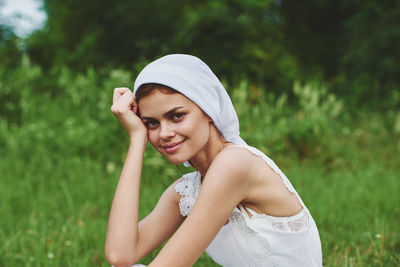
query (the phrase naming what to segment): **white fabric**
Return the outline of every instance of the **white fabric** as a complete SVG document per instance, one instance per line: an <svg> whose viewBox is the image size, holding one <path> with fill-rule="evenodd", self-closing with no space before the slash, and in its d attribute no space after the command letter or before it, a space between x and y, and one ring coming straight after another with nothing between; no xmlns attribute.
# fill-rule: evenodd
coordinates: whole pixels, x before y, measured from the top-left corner
<svg viewBox="0 0 400 267"><path fill-rule="evenodd" d="M201 176L199 172L191 172L193 173L185 174L183 177L182 181L176 185L175 190L182 196L179 203L180 211L182 216L187 216L190 212L196 200L200 190L201 184Z"/></svg>
<svg viewBox="0 0 400 267"><path fill-rule="evenodd" d="M134 84L134 95L141 85L149 83L156 83L168 86L181 93L195 103L212 119L214 124L226 140L235 144L246 144L243 139L239 137L239 123L238 118L228 94L219 80L207 65L201 60L194 56L182 54L171 54L163 57L147 65L139 74Z"/></svg>
<svg viewBox="0 0 400 267"><path fill-rule="evenodd" d="M299 196L287 178L272 160L263 153L255 148L245 145L238 145L241 147L260 157L281 177L283 182L290 192L294 193L303 207L303 210L294 216L286 217L276 217L263 214L258 214L251 209L240 206L234 210L229 219L229 223L223 226L217 235L208 247L206 251L214 261L223 266L229 267L262 266L292 266L305 267L322 266L322 257L321 246L317 227L311 215ZM182 216L187 216L195 203L197 197L201 187L201 176L199 172L192 172L184 176L181 182L176 185L176 191L182 195L180 203L180 209ZM252 215L250 218L245 209Z"/></svg>

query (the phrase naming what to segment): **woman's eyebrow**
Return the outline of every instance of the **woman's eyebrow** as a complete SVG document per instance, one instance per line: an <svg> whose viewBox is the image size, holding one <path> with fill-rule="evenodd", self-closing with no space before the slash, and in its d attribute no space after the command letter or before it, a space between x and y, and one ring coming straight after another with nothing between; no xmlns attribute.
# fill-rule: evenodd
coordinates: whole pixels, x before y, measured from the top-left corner
<svg viewBox="0 0 400 267"><path fill-rule="evenodd" d="M174 113L179 109L183 108L183 106L177 106L179 107L175 107L172 109L163 114L163 117L168 117ZM150 120L154 118L148 117L142 117L142 120Z"/></svg>

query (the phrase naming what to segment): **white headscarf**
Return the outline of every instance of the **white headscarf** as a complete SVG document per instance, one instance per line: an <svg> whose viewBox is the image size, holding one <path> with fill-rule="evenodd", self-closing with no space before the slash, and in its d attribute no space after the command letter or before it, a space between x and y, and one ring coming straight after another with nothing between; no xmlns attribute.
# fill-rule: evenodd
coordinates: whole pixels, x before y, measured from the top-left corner
<svg viewBox="0 0 400 267"><path fill-rule="evenodd" d="M220 81L206 64L201 60L194 56L182 54L171 54L154 61L146 66L140 73L137 78L134 85L134 95L141 85L149 83L156 83L168 86L184 95L196 104L212 119L214 124L226 140L235 144L243 145L247 143L239 136L239 121L229 96Z"/></svg>

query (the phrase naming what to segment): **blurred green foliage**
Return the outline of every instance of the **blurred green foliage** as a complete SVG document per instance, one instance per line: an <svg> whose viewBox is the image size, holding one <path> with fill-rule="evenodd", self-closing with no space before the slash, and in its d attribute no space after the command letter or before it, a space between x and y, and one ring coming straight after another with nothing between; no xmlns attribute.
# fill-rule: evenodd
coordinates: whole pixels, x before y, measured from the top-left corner
<svg viewBox="0 0 400 267"><path fill-rule="evenodd" d="M263 87L268 91L277 94L290 93L294 81L322 80L330 90L352 104L379 107L387 105L395 91L399 91L400 67L396 63L400 61L400 34L398 27L400 8L399 2L388 2L343 0L335 1L322 0L318 1L266 0L262 1L244 0L169 1L159 0L146 1L74 0L65 1L45 0L44 6L49 18L44 28L36 32L26 40L26 48L32 61L49 71L52 67L65 65L78 72L93 67L97 70L107 67L120 68L137 71L145 63L168 53L189 53L201 57L223 79L231 85L238 84L244 77L252 84Z"/></svg>
<svg viewBox="0 0 400 267"><path fill-rule="evenodd" d="M4 25L0 24L0 62L1 62L0 66L3 68L14 68L18 66L20 62L22 53L18 46L18 39L11 27Z"/></svg>
<svg viewBox="0 0 400 267"><path fill-rule="evenodd" d="M44 75L40 67L32 64L25 55L19 68L10 71L3 81L2 86L3 92L15 95L16 100L5 104L6 111L1 114L0 119L8 129L22 129L11 135L4 131L0 139L2 143L18 144L21 156L28 152L34 144L45 143L54 151L61 151L68 147L64 155L72 156L91 157L106 163L115 157L114 151L125 148L126 135L121 127L115 122L110 110L112 89L116 86L129 86L133 80L132 73L122 69L111 70L105 75L96 72L91 68L83 73L77 73L64 66L57 71L57 76L52 77L54 86L57 91L51 90L41 91ZM287 94L278 96L267 92L261 87L250 85L244 81L237 87L232 89L232 99L238 114L242 118L241 127L243 137L253 144L271 152L281 152L287 150L298 151L310 156L314 153L312 147L317 145L318 136L324 135L335 127L334 120L345 115L342 101L332 94L321 84L303 84L296 82L292 89L296 105L289 104ZM259 117L260 121L256 123L252 122L254 117ZM109 153L102 153L105 148Z"/></svg>
<svg viewBox="0 0 400 267"><path fill-rule="evenodd" d="M288 39L287 47L295 56L299 63L303 77L315 76L316 72L321 74L334 92L354 104L369 106L373 104L381 107L387 105L395 91L399 91L400 77L400 68L397 63L400 59L400 31L397 26L400 16L400 2L380 1L369 0L365 1L344 0L336 1L323 0L319 1L282 1L282 9L285 20L284 27L285 35Z"/></svg>
<svg viewBox="0 0 400 267"><path fill-rule="evenodd" d="M243 0L170 1L158 0L147 1L73 0L66 1L44 0L44 6L48 19L44 27L23 40L19 40L8 26L0 25L0 67L7 70L17 67L23 53L27 53L31 61L42 68L44 77L39 90L57 92L56 81L61 69L65 66L73 72L84 72L88 69L105 74L111 69L120 68L130 71L135 76L146 63L168 53L187 53L196 55L203 59L229 87L237 85L243 80L276 95L287 94L290 102L294 96L292 86L295 81L323 83L325 88L356 108L392 109L399 107L400 62L400 32L397 26L400 16L400 6L398 2L379 2L368 0L363 2L351 0L330 1L326 0L316 1L267 0L263 1ZM2 91L2 99L15 99L14 95ZM2 76L8 76L4 69Z"/></svg>
<svg viewBox="0 0 400 267"><path fill-rule="evenodd" d="M17 120L21 111L17 105L19 94L6 85L7 81L16 78L14 77L9 77L14 73L14 69L19 67L21 62L22 52L18 46L18 39L10 27L0 24L0 92L0 117L6 115L6 117L13 121Z"/></svg>

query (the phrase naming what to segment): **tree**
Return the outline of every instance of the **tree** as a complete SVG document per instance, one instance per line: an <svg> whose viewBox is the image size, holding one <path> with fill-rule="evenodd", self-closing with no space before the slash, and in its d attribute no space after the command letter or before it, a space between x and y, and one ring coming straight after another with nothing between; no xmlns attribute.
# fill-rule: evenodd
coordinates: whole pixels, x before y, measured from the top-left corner
<svg viewBox="0 0 400 267"><path fill-rule="evenodd" d="M285 44L290 53L294 55L302 71L303 78L308 79L316 74L321 75L337 93L358 103L382 102L383 99L388 99L400 87L400 67L397 63L400 59L400 31L397 25L400 23L400 1L380 1L368 0L364 1L344 0L333 1L325 0L312 1L308 0L301 1L283 0L281 12L284 22Z"/></svg>
<svg viewBox="0 0 400 267"><path fill-rule="evenodd" d="M292 58L282 45L283 36L280 30L279 4L271 0L264 1L242 0L169 1L159 0L148 1L96 0L81 1L77 0L61 1L45 0L45 9L48 15L48 20L44 29L34 34L28 43L28 50L34 61L46 67L63 64L79 70L92 66L97 68L105 66L121 66L132 69L138 63L150 61L168 53L189 53L201 57L221 77L232 82L245 77L255 83L266 85L271 90L283 90L291 87L295 71Z"/></svg>
<svg viewBox="0 0 400 267"><path fill-rule="evenodd" d="M11 27L0 23L0 57L1 67L9 68L13 68L17 67L20 63L21 57L21 52L18 46L18 37L14 33Z"/></svg>

